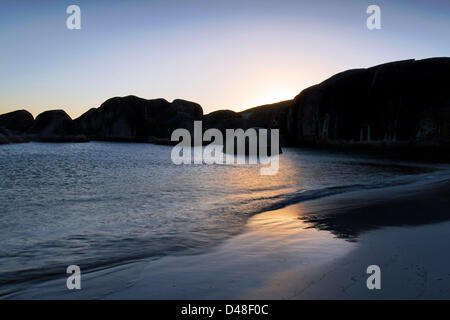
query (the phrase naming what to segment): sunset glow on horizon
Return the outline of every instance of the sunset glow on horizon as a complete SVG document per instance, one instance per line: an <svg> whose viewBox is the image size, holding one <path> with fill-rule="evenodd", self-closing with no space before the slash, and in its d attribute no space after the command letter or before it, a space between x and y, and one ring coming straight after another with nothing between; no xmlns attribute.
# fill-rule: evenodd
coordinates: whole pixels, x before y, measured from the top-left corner
<svg viewBox="0 0 450 320"><path fill-rule="evenodd" d="M367 67L386 62L413 58L417 59L450 55L450 3L445 1L377 1L382 11L382 29L369 31L366 26L368 1L347 0L334 2L322 0L311 3L287 0L206 1L202 0L178 1L53 1L8 1L0 2L0 69L2 73L0 87L0 113L27 108L35 117L44 110L63 109L74 118L114 96L135 95L147 99L164 98L170 101L179 98L194 101L202 105L205 114L220 109L229 109L237 111L293 98L304 89L346 69ZM81 9L81 30L67 30L66 25L66 7L76 3Z"/></svg>

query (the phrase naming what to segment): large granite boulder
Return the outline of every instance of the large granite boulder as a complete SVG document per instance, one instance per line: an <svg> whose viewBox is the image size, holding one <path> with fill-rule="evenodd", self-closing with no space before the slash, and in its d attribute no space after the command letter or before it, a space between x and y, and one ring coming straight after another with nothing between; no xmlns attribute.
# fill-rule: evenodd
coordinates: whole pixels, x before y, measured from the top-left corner
<svg viewBox="0 0 450 320"><path fill-rule="evenodd" d="M289 109L292 105L293 100L287 100L281 102L270 104L260 106L245 110L239 113L245 119L249 121L252 125L271 129L275 129L286 130L286 116Z"/></svg>
<svg viewBox="0 0 450 320"><path fill-rule="evenodd" d="M298 146L336 145L373 145L397 147L401 145L408 145L408 147L431 146L447 146L450 141L450 58L435 58L416 61L410 60L388 63L365 69L359 69L342 72L319 84L304 90L294 100L292 106L287 114L287 133Z"/></svg>
<svg viewBox="0 0 450 320"><path fill-rule="evenodd" d="M0 115L0 144L14 143L18 143L25 142L29 141L24 133L28 129L33 125L34 119L32 115L28 111L24 110L15 111Z"/></svg>
<svg viewBox="0 0 450 320"><path fill-rule="evenodd" d="M215 128L219 130L223 133L225 133L226 129L234 129L241 128L245 130L250 127L248 121L240 114L230 110L218 110L208 114L203 117L203 129L205 130Z"/></svg>
<svg viewBox="0 0 450 320"><path fill-rule="evenodd" d="M229 110L220 110L211 113L204 116L203 125L204 130L215 128L221 131L223 135L224 152L227 152L226 130L231 129L235 130L242 129L245 134L248 129L254 129L257 137L256 144L256 154L251 153L249 141L248 137L244 137L244 150L238 150L238 138L234 137L234 147L231 153L236 155L255 156L260 154L259 145L259 141L260 137L259 133L262 128L251 126L254 124L240 113ZM266 140L267 150L262 154L268 155L272 155L271 148L271 135L270 130L267 130ZM281 148L277 149L276 154L281 153Z"/></svg>
<svg viewBox="0 0 450 320"><path fill-rule="evenodd" d="M146 100L135 96L128 96L126 97L118 97L112 98L104 102L99 108L90 110L75 120L85 134L93 140L124 141L134 141L138 142L153 141L170 141L171 134L175 129L184 128L193 132L194 120L201 120L203 115L203 110L199 104L179 99L175 100L171 103L163 99Z"/></svg>
<svg viewBox="0 0 450 320"><path fill-rule="evenodd" d="M289 137L287 134L287 116L289 109L293 104L293 100L289 100L280 102L256 107L240 112L240 115L249 122L252 126L270 129L279 129L280 135L280 140L282 145L288 145L293 144L289 141Z"/></svg>
<svg viewBox="0 0 450 320"><path fill-rule="evenodd" d="M46 111L38 115L35 120L32 127L27 131L27 135L31 140L45 142L85 142L90 140L83 134L78 124L74 122L66 112L62 110L52 110L50 111Z"/></svg>
<svg viewBox="0 0 450 320"><path fill-rule="evenodd" d="M31 113L25 110L19 110L0 115L0 127L10 131L14 133L23 133L30 128L33 124L34 119Z"/></svg>

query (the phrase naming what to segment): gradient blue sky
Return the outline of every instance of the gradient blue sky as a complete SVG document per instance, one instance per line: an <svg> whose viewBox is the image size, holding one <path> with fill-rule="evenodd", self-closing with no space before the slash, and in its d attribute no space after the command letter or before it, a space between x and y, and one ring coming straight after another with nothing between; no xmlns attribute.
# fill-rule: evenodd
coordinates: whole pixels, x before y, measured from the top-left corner
<svg viewBox="0 0 450 320"><path fill-rule="evenodd" d="M206 113L219 109L241 110L253 106L292 98L304 88L319 82L336 73L350 68L367 67L389 61L413 58L418 59L437 56L450 56L450 1L372 0L309 1L267 0L231 0L93 1L50 1L0 0L0 114L24 107L35 115L45 110L62 108L74 118L111 97L133 94L146 98L163 97L170 101L178 97L200 103ZM66 7L72 4L80 5L82 15L82 30L68 30L66 26ZM381 7L382 30L368 30L366 26L366 7L375 3Z"/></svg>

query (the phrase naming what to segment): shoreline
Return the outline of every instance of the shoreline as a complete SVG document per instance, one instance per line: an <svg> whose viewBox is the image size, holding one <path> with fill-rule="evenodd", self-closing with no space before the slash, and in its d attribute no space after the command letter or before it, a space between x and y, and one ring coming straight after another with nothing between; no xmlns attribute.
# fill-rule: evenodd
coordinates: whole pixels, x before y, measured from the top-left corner
<svg viewBox="0 0 450 320"><path fill-rule="evenodd" d="M326 199L319 204L313 202L300 204L304 211L306 221L314 221L309 215L314 214L320 206L322 219L316 219L314 228L332 231L336 236L346 238L357 246L345 255L325 264L304 270L296 269L275 276L262 287L251 291L246 297L256 297L260 299L271 299L276 296L291 299L450 299L450 259L445 255L450 249L450 211L450 199L446 198L450 191L450 181L440 181L423 186L409 185L399 191L397 187L386 190L373 190L369 192L358 192L358 196L353 199L351 193ZM369 265L378 265L381 270L381 290L368 290L366 284L369 275L365 272ZM394 219L373 219L373 214L390 215L399 209L406 210L410 218L406 219L405 211ZM348 233L343 236L341 222L348 222L353 220L353 226L347 223ZM354 219L357 214L366 215L367 219Z"/></svg>
<svg viewBox="0 0 450 320"><path fill-rule="evenodd" d="M443 254L450 249L450 236L446 232L450 227L450 217L447 213L450 203L444 196L450 192L450 181L442 180L435 182L419 183L373 190L355 191L292 205L281 209L261 213L250 218L243 233L228 239L210 252L196 255L180 255L168 256L155 260L144 260L82 275L82 290L66 290L65 277L32 286L24 291L3 297L9 299L285 299L370 299L450 297L450 260ZM380 265L382 273L382 290L371 291L366 288L366 267L372 264ZM379 212L391 213L408 204L409 218L401 223L395 219L372 219ZM428 208L434 215L423 216L423 209ZM343 222L352 232L342 233ZM368 219L354 219L365 212ZM400 220L408 218L403 213Z"/></svg>

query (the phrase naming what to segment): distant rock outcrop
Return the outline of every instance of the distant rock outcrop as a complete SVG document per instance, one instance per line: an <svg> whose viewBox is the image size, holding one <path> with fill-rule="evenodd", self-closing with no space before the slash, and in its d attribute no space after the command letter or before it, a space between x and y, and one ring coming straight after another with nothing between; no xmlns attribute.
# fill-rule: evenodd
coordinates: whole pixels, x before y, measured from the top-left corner
<svg viewBox="0 0 450 320"><path fill-rule="evenodd" d="M46 111L38 115L35 120L32 127L27 131L27 135L32 141L51 142L85 142L90 140L83 134L78 124L74 122L66 112L62 110L52 110L50 111Z"/></svg>
<svg viewBox="0 0 450 320"><path fill-rule="evenodd" d="M12 143L27 142L28 140L24 133L33 125L34 119L32 115L28 111L24 110L19 110L0 115L0 144Z"/></svg>
<svg viewBox="0 0 450 320"><path fill-rule="evenodd" d="M256 107L243 111L239 113L245 119L254 127L259 127L271 129L280 129L280 140L282 145L290 145L287 129L287 115L293 103L292 99L280 102Z"/></svg>
<svg viewBox="0 0 450 320"><path fill-rule="evenodd" d="M34 119L31 113L25 110L19 110L0 115L0 127L16 133L23 133L27 130L33 125Z"/></svg>
<svg viewBox="0 0 450 320"><path fill-rule="evenodd" d="M259 131L263 128L261 127L268 128L263 125L258 125L259 123L253 119L249 119L248 115L245 111L240 113L229 110L218 110L204 116L203 121L203 129L205 130L214 128L220 130L224 135L224 152L226 152L226 129L243 129L244 131L250 129L255 129L257 139L255 155L258 155L260 151L259 148ZM234 143L234 149L232 153L236 155L253 155L255 154L250 153L249 142L248 138L245 138L244 149L242 153L237 147L239 142L235 139ZM271 155L271 134L269 129L267 132L267 155ZM277 149L276 154L282 153L281 148ZM258 107L250 110L258 109Z"/></svg>
<svg viewBox="0 0 450 320"><path fill-rule="evenodd" d="M219 130L224 134L226 129L235 129L239 128L246 129L249 127L249 122L240 114L230 110L218 110L208 114L203 117L203 129L205 130L215 128Z"/></svg>
<svg viewBox="0 0 450 320"><path fill-rule="evenodd" d="M193 121L202 119L203 115L203 111L200 105L196 103L178 99L170 103L163 99L146 100L135 96L128 96L126 97L118 97L112 98L106 101L97 109L91 109L87 112L75 120L85 134L92 140L125 141L137 142L156 141L168 141L173 131L178 128L184 128L193 131Z"/></svg>

